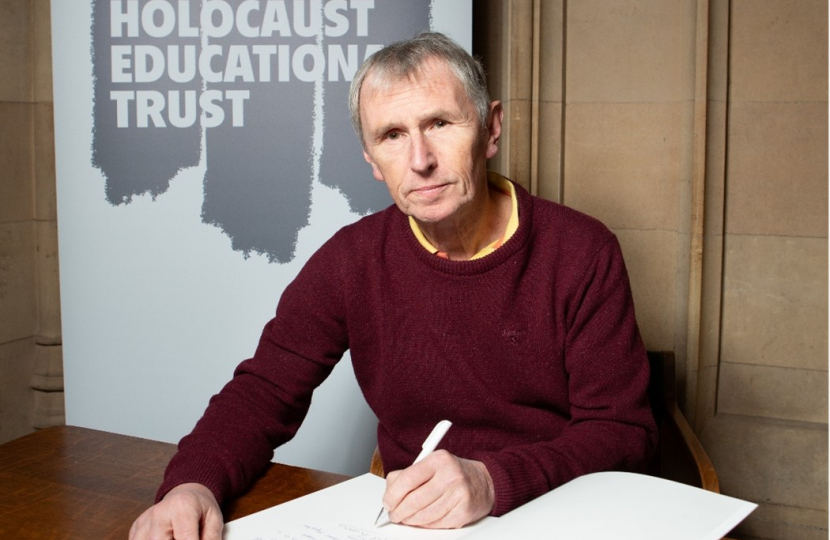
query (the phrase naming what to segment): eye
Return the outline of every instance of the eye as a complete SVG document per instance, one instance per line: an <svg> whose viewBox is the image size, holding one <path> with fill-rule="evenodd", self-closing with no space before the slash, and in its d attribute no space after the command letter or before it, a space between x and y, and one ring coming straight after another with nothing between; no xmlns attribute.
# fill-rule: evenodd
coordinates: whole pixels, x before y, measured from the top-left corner
<svg viewBox="0 0 830 540"><path fill-rule="evenodd" d="M448 125L448 122L439 119L435 121L434 126L440 128L444 127Z"/></svg>
<svg viewBox="0 0 830 540"><path fill-rule="evenodd" d="M398 132L393 131L386 134L386 138L390 140L396 140L400 137L400 133Z"/></svg>

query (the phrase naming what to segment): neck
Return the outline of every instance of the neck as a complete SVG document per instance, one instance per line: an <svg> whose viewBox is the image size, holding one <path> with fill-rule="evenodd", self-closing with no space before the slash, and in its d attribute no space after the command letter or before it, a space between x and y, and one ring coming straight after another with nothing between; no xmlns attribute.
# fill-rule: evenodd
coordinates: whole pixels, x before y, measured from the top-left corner
<svg viewBox="0 0 830 540"><path fill-rule="evenodd" d="M483 248L502 237L505 233L511 212L512 204L510 196L500 192L488 183L486 195L476 205L472 205L464 214L442 223L426 223L418 221L418 225L427 240L440 252L444 253L452 260L469 260Z"/></svg>

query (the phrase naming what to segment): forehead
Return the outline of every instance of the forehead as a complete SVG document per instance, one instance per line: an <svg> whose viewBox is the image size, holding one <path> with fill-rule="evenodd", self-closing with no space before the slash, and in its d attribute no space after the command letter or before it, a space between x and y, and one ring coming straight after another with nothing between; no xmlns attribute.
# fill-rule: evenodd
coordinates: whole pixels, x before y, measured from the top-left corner
<svg viewBox="0 0 830 540"><path fill-rule="evenodd" d="M473 106L461 82L450 66L441 60L429 59L420 65L417 69L405 74L400 74L388 72L370 73L362 85L360 96L361 116L372 113L379 109L389 109L413 99L434 100L437 107L445 108L454 101L457 107Z"/></svg>

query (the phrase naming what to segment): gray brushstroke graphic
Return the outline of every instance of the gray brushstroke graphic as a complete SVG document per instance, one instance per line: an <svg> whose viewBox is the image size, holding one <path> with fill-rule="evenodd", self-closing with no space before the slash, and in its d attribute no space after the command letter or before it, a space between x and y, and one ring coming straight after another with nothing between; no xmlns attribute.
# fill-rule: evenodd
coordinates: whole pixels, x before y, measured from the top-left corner
<svg viewBox="0 0 830 540"><path fill-rule="evenodd" d="M129 204L135 195L148 194L155 197L167 191L171 180L181 169L199 164L201 128L197 122L186 128L137 128L134 115L128 115L129 128L117 128L117 104L111 97L110 91L136 91L153 90L165 97L170 90L201 92L202 81L197 77L187 83L174 83L166 74L153 83L113 83L111 46L123 45L154 46L165 50L169 44L199 46L199 38L182 38L172 35L166 38L153 38L145 35L135 38L110 36L110 0L93 0L92 42L94 90L92 162L106 177L106 200L114 205ZM198 26L198 20L190 23Z"/></svg>
<svg viewBox="0 0 830 540"><path fill-rule="evenodd" d="M283 15L280 22L292 21L271 36L242 35L238 24L220 37L180 36L182 25L187 29L200 29L200 12L208 3L214 8L210 24L217 26L223 21L220 7L239 13L242 0L193 0L187 4L186 21L178 21L180 2L149 0L115 2L117 25L112 23L111 0L93 0L92 43L94 87L92 162L106 177L105 199L112 205L129 205L135 195L162 196L179 170L199 164L201 135L204 128L206 167L201 221L220 228L230 239L235 252L264 254L273 263L289 263L295 256L298 232L308 224L313 180L314 81L303 80L322 57L324 131L318 181L341 192L354 212L364 214L385 208L392 202L384 185L374 181L348 117L347 94L354 68L363 60L367 49L410 36L429 27L429 0L384 0L349 2L342 0L265 0L246 3L245 21L250 28L262 28L266 11ZM169 70L147 82L136 81L139 72L151 72L159 67L138 52L157 47L167 56L162 60L180 70L189 65L185 50L189 45L197 66L204 55L208 60L206 70L225 75L218 80L205 81L198 66L194 77L171 76ZM162 29L166 14L175 12L178 26L165 37L149 37L144 25ZM149 13L130 37L125 12L135 8L139 19ZM357 36L360 5L369 31L368 36ZM177 104L180 118L196 109L196 121L170 119ZM208 109L208 121L219 125L203 127L198 118L202 105ZM247 49L247 60L231 54L232 47ZM333 55L343 56L343 63L332 69ZM156 113L139 114L137 107L140 101L144 111L159 109ZM118 47L131 46L130 53L119 56ZM263 80L262 61L271 75ZM315 24L324 28L319 43ZM171 62L169 46L179 55ZM112 36L116 25L124 37ZM143 118L146 128L135 125ZM262 46L273 52L262 55ZM347 28L347 32L339 34L337 28ZM312 55L311 46L321 51Z"/></svg>

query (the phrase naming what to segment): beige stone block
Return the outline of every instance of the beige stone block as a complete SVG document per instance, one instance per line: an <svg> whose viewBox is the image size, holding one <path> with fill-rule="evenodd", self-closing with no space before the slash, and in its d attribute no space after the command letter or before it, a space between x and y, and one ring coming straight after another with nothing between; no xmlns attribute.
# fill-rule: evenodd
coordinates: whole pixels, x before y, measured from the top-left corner
<svg viewBox="0 0 830 540"><path fill-rule="evenodd" d="M497 156L498 170L506 170L506 176L530 190L531 140L532 127L531 116L532 109L530 101L525 100L512 99L504 103L505 115L505 122L499 144L500 150Z"/></svg>
<svg viewBox="0 0 830 540"><path fill-rule="evenodd" d="M33 391L29 385L33 374L35 346L33 339L23 339L7 343L0 343L0 444L24 435L33 431L32 423Z"/></svg>
<svg viewBox="0 0 830 540"><path fill-rule="evenodd" d="M686 102L677 105L680 115L680 121L678 125L674 126L677 131L678 161L676 169L676 176L678 180L676 204L675 229L690 236L695 225L693 221L695 191L705 186L704 174L695 175L695 166L705 166L705 157L702 152L695 156L695 129L699 130L698 139L705 137L705 115L700 110L700 115L696 120L694 103ZM696 126L695 121L700 123Z"/></svg>
<svg viewBox="0 0 830 540"><path fill-rule="evenodd" d="M739 531L751 538L782 540L828 540L828 516L827 511L799 508L784 505L762 504L740 525Z"/></svg>
<svg viewBox="0 0 830 540"><path fill-rule="evenodd" d="M724 102L710 101L707 106L706 165L703 214L704 224L703 253L703 274L701 286L701 310L699 352L699 363L701 368L717 366L720 352L720 345L723 256L723 247L726 146L725 134L726 124L726 106ZM710 4L710 9L724 4L716 2Z"/></svg>
<svg viewBox="0 0 830 540"><path fill-rule="evenodd" d="M506 2L510 27L504 43L504 56L508 62L504 65L509 68L509 74L505 82L509 92L510 99L527 100L532 99L532 87L531 83L533 70L533 7L532 2L522 1L510 1Z"/></svg>
<svg viewBox="0 0 830 540"><path fill-rule="evenodd" d="M827 513L828 473L828 442L826 426L720 414L709 419L699 434L702 444L711 458L719 477L722 493L758 503L765 509L775 507L792 509L785 515L779 515L776 523L767 523L765 528L757 523L752 527L770 529L773 525L780 530L802 530L815 523L815 514ZM783 540L791 538L777 534L763 537ZM761 517L768 513L762 510Z"/></svg>
<svg viewBox="0 0 830 540"><path fill-rule="evenodd" d="M549 0L540 3L539 38L539 94L538 99L543 102L562 102L563 71L564 61L563 55L564 51L564 11L563 0Z"/></svg>
<svg viewBox="0 0 830 540"><path fill-rule="evenodd" d="M691 242L690 235L683 233L675 233L674 243L676 247L674 253L674 271L672 277L674 301L674 309L671 320L673 329L675 358L681 368L689 362L687 357L690 332L697 336L696 329L690 327L690 317L694 316L698 308L697 304L690 301L690 276L692 271ZM692 365L696 362L693 358Z"/></svg>
<svg viewBox="0 0 830 540"><path fill-rule="evenodd" d="M719 235L708 235L704 237L703 258L703 274L701 290L699 362L701 368L716 367L719 363L721 332L723 252L723 237Z"/></svg>
<svg viewBox="0 0 830 540"><path fill-rule="evenodd" d="M560 202L561 172L561 160L562 148L561 144L562 122L562 103L543 102L539 104L537 162L537 179L536 194L549 200Z"/></svg>
<svg viewBox="0 0 830 540"><path fill-rule="evenodd" d="M0 224L0 344L34 336L37 330L36 295L36 228L33 221Z"/></svg>
<svg viewBox="0 0 830 540"><path fill-rule="evenodd" d="M565 140L564 203L598 218L613 228L628 228L677 230L678 192L681 182L680 170L682 133L678 127L681 121L683 104L618 104L596 103L592 104L568 104L565 114Z"/></svg>
<svg viewBox="0 0 830 540"><path fill-rule="evenodd" d="M32 388L39 391L48 392L64 391L62 351L62 345L44 345L36 344L36 351L34 373L31 383Z"/></svg>
<svg viewBox="0 0 830 540"><path fill-rule="evenodd" d="M35 103L34 108L34 169L35 191L35 217L40 220L57 220L56 203L56 176L54 142L53 107L51 103Z"/></svg>
<svg viewBox="0 0 830 540"><path fill-rule="evenodd" d="M808 236L826 236L828 228L828 139L827 128L828 116L826 103L732 103L729 115L729 154L727 174L728 231L733 233Z"/></svg>
<svg viewBox="0 0 830 540"><path fill-rule="evenodd" d="M741 364L722 362L720 368L718 395L718 411L723 413L826 424L828 419L827 403L828 371L820 371Z"/></svg>
<svg viewBox="0 0 830 540"><path fill-rule="evenodd" d="M32 10L30 0L0 0L0 63L0 101L31 102L33 97L32 88L32 49L31 44L32 22Z"/></svg>
<svg viewBox="0 0 830 540"><path fill-rule="evenodd" d="M533 41L533 3L526 1L478 0L474 10L474 27L481 32L474 32L473 41L473 52L482 58L488 76L489 88L493 99L505 101L514 99L523 100L530 100L532 91Z"/></svg>
<svg viewBox="0 0 830 540"><path fill-rule="evenodd" d="M688 388L684 389L687 395L693 395L695 399L687 399L687 403L694 402L695 406L693 411L689 405L682 409L687 419L696 431L698 425L707 419L711 419L716 412L717 397L718 375L719 370L718 366L706 365L708 366L702 366L696 374L697 379L695 388ZM682 392L679 388L678 392Z"/></svg>
<svg viewBox="0 0 830 540"><path fill-rule="evenodd" d="M634 299L637 320L646 348L650 350L674 350L675 279L677 243L677 234L668 231L617 229L613 231L618 237L624 256Z"/></svg>
<svg viewBox="0 0 830 540"><path fill-rule="evenodd" d="M722 360L727 362L826 371L828 354L827 343L828 336L827 239L760 236L731 236L726 238L723 298L722 338Z"/></svg>
<svg viewBox="0 0 830 540"><path fill-rule="evenodd" d="M707 75L708 102L717 101L723 103L727 102L729 57L729 32L730 2L726 1L708 1L709 14L708 43L707 58L708 62Z"/></svg>
<svg viewBox="0 0 830 540"><path fill-rule="evenodd" d="M706 158L704 201L704 229L706 235L722 235L724 228L725 172L726 156L726 104L722 102L708 102L707 107Z"/></svg>
<svg viewBox="0 0 830 540"><path fill-rule="evenodd" d="M0 224L34 218L33 200L32 141L32 122L33 106L29 103L18 103L0 102Z"/></svg>
<svg viewBox="0 0 830 540"><path fill-rule="evenodd" d="M34 399L32 415L32 426L37 429L65 424L64 384L62 358L62 347L58 345L50 346L37 345L35 366L31 384Z"/></svg>
<svg viewBox="0 0 830 540"><path fill-rule="evenodd" d="M828 91L828 4L826 0L737 0L732 2L730 57L731 74L730 81L731 99L737 101L763 101L772 102L811 101L826 102Z"/></svg>
<svg viewBox="0 0 830 540"><path fill-rule="evenodd" d="M34 66L33 83L34 101L41 103L49 103L53 102L52 85L51 33L51 15L50 0L33 0L33 58Z"/></svg>
<svg viewBox="0 0 830 540"><path fill-rule="evenodd" d="M61 343L61 321L58 248L57 221L38 221L37 226L37 294L38 316L38 333L37 340L39 344L52 345Z"/></svg>
<svg viewBox="0 0 830 540"><path fill-rule="evenodd" d="M41 429L65 424L64 392L45 392L34 390L33 397L34 404L32 418L32 426L36 429Z"/></svg>
<svg viewBox="0 0 830 540"><path fill-rule="evenodd" d="M692 99L694 88L685 84L689 79L684 70L694 71L693 40L695 19L687 17L687 7L684 2L667 2L663 0L582 0L567 4L566 85L566 98L568 102L662 102Z"/></svg>

